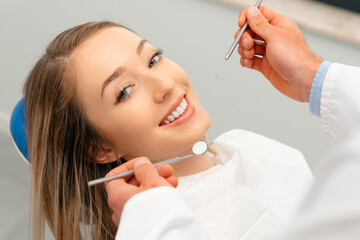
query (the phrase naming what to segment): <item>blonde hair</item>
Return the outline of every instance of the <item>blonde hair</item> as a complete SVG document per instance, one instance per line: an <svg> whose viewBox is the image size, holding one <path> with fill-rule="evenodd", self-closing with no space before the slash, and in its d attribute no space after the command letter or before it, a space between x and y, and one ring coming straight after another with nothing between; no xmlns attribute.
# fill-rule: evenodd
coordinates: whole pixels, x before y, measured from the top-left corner
<svg viewBox="0 0 360 240"><path fill-rule="evenodd" d="M100 30L110 27L124 27L116 23L103 21L105 22L92 22L77 26L65 31L56 37L48 46L45 53L33 68L27 79L24 89L26 107L27 129L31 174L31 208L32 238L38 240L44 239L45 221L49 225L56 239L114 239L117 227L111 221L112 211L107 207L106 192L103 185L99 185L92 188L87 188L87 181L102 177L110 170L112 166L95 164L96 146L106 140L87 120L82 111L81 105L77 99L73 73L71 66L71 55L76 48L89 37Z"/></svg>

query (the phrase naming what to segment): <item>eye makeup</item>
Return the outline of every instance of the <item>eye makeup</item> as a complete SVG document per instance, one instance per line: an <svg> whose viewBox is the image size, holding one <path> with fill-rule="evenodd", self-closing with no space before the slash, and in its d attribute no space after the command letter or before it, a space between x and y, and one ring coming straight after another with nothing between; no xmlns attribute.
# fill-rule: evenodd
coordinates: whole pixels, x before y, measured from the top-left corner
<svg viewBox="0 0 360 240"><path fill-rule="evenodd" d="M130 96L134 86L136 85L134 84L127 84L123 86L122 86L116 94L116 103L117 103L127 100Z"/></svg>
<svg viewBox="0 0 360 240"><path fill-rule="evenodd" d="M154 65L160 61L163 53L163 50L160 48L159 47L151 58L149 62L149 68L153 67Z"/></svg>

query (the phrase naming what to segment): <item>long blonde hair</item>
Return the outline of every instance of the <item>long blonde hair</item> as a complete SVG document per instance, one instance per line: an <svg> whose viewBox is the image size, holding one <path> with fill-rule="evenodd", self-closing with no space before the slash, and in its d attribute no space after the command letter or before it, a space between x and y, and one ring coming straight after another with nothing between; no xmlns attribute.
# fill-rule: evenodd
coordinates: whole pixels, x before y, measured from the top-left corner
<svg viewBox="0 0 360 240"><path fill-rule="evenodd" d="M31 174L31 208L32 238L38 240L44 239L45 221L49 225L56 239L114 239L117 227L111 221L112 211L107 207L106 192L102 184L89 189L87 185L87 181L103 176L110 170L112 166L95 164L96 153L96 146L106 140L99 133L87 120L76 95L76 90L74 82L74 76L71 66L71 55L76 48L89 37L100 30L110 27L124 27L112 22L90 22L67 30L56 37L48 46L45 53L33 68L27 79L24 89L26 107L27 129Z"/></svg>

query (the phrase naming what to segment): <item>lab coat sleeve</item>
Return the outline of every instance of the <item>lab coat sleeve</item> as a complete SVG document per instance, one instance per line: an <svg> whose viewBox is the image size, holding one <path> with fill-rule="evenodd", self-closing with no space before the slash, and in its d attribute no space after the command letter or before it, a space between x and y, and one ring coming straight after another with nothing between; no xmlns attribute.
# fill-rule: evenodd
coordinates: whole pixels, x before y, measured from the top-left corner
<svg viewBox="0 0 360 240"><path fill-rule="evenodd" d="M334 144L334 150L321 167L316 175L316 181L307 198L293 222L284 232L281 237L275 237L276 240L337 240L341 239L352 240L360 240L360 190L359 186L360 180L360 68L336 64L332 64L328 70L323 86L321 102L321 118L323 130L329 135Z"/></svg>
<svg viewBox="0 0 360 240"><path fill-rule="evenodd" d="M209 236L203 227L198 221L179 193L174 188L168 187L157 187L135 195L125 204L121 218L116 236L116 240L137 240L141 239L152 240L190 240L194 239L199 240L209 239Z"/></svg>
<svg viewBox="0 0 360 240"><path fill-rule="evenodd" d="M340 141L344 141L354 130L360 126L360 68L356 67L333 63L329 68L327 72L323 86L321 97L321 106L320 106L322 126L324 132L329 135L333 143L336 144Z"/></svg>
<svg viewBox="0 0 360 240"><path fill-rule="evenodd" d="M316 182L303 205L299 210L293 222L285 229L281 236L276 236L272 239L282 240L360 240L360 190L359 186L360 180L360 129L358 129L345 140L335 147L334 151L316 176Z"/></svg>

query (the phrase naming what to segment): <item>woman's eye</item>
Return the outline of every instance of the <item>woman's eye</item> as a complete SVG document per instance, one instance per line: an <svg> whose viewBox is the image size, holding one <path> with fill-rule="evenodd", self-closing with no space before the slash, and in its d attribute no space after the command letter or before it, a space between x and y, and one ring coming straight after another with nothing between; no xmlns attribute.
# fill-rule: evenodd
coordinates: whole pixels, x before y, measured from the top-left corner
<svg viewBox="0 0 360 240"><path fill-rule="evenodd" d="M117 98L117 102L119 102L127 98L130 94L132 90L132 87L130 86L126 87L120 92L120 93Z"/></svg>
<svg viewBox="0 0 360 240"><path fill-rule="evenodd" d="M163 54L163 50L161 49L157 49L156 53L154 55L151 59L149 64L149 68L153 67L156 64L161 60L161 55Z"/></svg>
<svg viewBox="0 0 360 240"><path fill-rule="evenodd" d="M157 54L150 60L149 67L153 67L160 59L160 56Z"/></svg>

